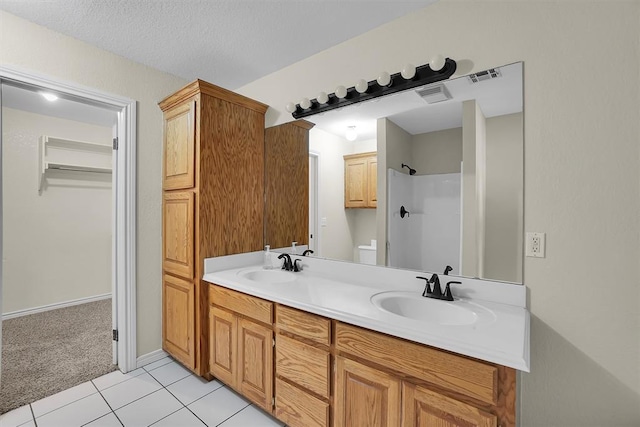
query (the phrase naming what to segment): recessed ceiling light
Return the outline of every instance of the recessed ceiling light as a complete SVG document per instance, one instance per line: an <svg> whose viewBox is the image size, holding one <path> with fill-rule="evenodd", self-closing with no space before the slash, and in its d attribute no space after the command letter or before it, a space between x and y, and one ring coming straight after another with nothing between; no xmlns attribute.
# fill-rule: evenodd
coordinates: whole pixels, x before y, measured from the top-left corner
<svg viewBox="0 0 640 427"><path fill-rule="evenodd" d="M57 100L58 98L58 96L52 93L43 92L39 93L48 101L52 102Z"/></svg>

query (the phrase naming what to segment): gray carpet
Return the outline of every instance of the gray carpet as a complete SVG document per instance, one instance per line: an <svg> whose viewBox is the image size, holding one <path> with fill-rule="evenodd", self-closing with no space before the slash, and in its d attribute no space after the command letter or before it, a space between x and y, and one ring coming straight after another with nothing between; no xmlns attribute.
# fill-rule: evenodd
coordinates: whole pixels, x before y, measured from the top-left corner
<svg viewBox="0 0 640 427"><path fill-rule="evenodd" d="M48 396L103 375L116 369L112 363L111 318L111 299L63 308L2 321L2 385L0 389L0 414Z"/></svg>

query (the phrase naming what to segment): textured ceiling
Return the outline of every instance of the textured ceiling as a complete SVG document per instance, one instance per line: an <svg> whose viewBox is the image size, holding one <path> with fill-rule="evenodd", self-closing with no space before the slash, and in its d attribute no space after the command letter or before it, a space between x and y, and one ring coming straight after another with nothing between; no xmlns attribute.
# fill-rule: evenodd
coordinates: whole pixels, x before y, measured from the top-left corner
<svg viewBox="0 0 640 427"><path fill-rule="evenodd" d="M68 35L130 59L189 80L200 78L230 89L234 89L411 12L427 6L438 0L388 1L343 0L339 1L310 0L73 0L0 0L0 9L64 34Z"/></svg>

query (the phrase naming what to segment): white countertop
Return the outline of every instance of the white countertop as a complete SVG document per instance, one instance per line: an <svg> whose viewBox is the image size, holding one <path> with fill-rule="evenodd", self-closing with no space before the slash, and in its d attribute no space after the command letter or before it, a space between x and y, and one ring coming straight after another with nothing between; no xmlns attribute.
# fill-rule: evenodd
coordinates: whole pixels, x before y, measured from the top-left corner
<svg viewBox="0 0 640 427"><path fill-rule="evenodd" d="M374 305L371 300L374 295L390 291L420 295L423 286L414 282L385 286L375 283L365 285L340 278L330 277L308 269L298 273L290 273L296 279L285 283L270 283L254 281L243 277L244 272L263 269L261 265L243 266L230 269L210 272L202 277L206 281L264 299L354 325L468 356L529 372L529 313L524 307L476 299L460 298L453 302L439 301L434 303L475 306L481 315L478 321L471 325L444 325L410 319L382 310Z"/></svg>

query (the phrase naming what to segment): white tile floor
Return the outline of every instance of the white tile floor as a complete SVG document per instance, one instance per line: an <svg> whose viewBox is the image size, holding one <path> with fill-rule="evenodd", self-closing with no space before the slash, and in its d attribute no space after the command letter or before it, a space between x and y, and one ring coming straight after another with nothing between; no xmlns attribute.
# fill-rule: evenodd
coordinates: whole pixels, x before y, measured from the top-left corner
<svg viewBox="0 0 640 427"><path fill-rule="evenodd" d="M168 357L126 374L116 371L7 413L0 416L0 427L72 427L76 426L107 427L148 427L195 427L212 426L231 427L260 427L283 426L281 422L273 418L216 380L208 382L196 376Z"/></svg>

